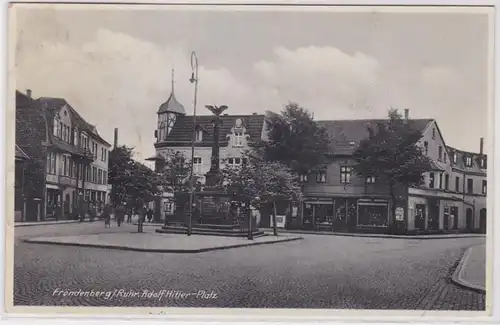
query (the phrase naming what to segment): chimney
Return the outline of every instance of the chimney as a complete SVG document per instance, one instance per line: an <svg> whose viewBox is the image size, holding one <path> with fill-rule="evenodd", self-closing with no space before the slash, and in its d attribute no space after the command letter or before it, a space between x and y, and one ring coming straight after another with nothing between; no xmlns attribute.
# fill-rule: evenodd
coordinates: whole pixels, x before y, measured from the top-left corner
<svg viewBox="0 0 500 325"><path fill-rule="evenodd" d="M404 109L404 122L407 123L409 119L409 109Z"/></svg>
<svg viewBox="0 0 500 325"><path fill-rule="evenodd" d="M26 91L27 97L31 99L32 95L32 90L31 89L27 89Z"/></svg>
<svg viewBox="0 0 500 325"><path fill-rule="evenodd" d="M483 155L484 151L483 153L484 147L484 139L482 136L480 139L480 154Z"/></svg>
<svg viewBox="0 0 500 325"><path fill-rule="evenodd" d="M114 148L116 148L118 143L118 128L115 128L114 131Z"/></svg>

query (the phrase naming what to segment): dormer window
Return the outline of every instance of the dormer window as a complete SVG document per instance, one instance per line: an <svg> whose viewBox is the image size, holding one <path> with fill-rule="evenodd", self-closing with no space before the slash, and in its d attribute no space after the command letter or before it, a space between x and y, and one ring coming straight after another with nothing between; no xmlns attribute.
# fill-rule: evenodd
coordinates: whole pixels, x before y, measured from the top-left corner
<svg viewBox="0 0 500 325"><path fill-rule="evenodd" d="M234 142L235 146L239 146L238 147L243 145L243 132L241 131L235 131L234 134Z"/></svg>
<svg viewBox="0 0 500 325"><path fill-rule="evenodd" d="M197 142L201 142L203 139L203 130L199 129L197 129L196 132L195 141Z"/></svg>
<svg viewBox="0 0 500 325"><path fill-rule="evenodd" d="M457 153L455 152L454 151L453 156L452 160L453 158L453 163L456 164L457 162Z"/></svg>
<svg viewBox="0 0 500 325"><path fill-rule="evenodd" d="M308 180L308 175L306 174L301 174L300 177L300 182L306 183Z"/></svg>
<svg viewBox="0 0 500 325"><path fill-rule="evenodd" d="M472 165L472 157L470 156L466 156L465 161L466 168L467 167L471 167Z"/></svg>
<svg viewBox="0 0 500 325"><path fill-rule="evenodd" d="M435 140L435 136L436 130L434 127L432 130L432 139Z"/></svg>
<svg viewBox="0 0 500 325"><path fill-rule="evenodd" d="M481 159L480 157L480 167L482 168L486 168L486 158L482 157Z"/></svg>
<svg viewBox="0 0 500 325"><path fill-rule="evenodd" d="M366 184L375 184L376 180L374 176L370 176L366 178Z"/></svg>

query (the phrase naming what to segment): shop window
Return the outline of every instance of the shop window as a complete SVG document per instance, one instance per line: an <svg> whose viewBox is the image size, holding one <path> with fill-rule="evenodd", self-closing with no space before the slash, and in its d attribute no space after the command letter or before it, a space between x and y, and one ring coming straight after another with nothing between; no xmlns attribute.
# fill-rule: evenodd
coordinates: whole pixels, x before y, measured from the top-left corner
<svg viewBox="0 0 500 325"><path fill-rule="evenodd" d="M388 206L385 204L370 204L364 205L360 204L358 208L358 225L362 226L383 227L387 227L388 211Z"/></svg>

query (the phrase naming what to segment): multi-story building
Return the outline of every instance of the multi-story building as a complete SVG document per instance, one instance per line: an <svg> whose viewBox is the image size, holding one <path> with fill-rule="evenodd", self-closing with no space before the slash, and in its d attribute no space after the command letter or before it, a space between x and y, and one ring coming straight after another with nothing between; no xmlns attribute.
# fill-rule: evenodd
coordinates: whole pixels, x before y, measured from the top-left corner
<svg viewBox="0 0 500 325"><path fill-rule="evenodd" d="M325 127L332 139L332 150L331 161L325 170L315 175L302 176L305 200L302 211L292 222L296 227L340 231L369 231L386 232L395 224L403 225L405 232L409 233L416 232L486 230L486 156L483 152L482 138L479 153L464 152L447 146L435 120L431 119L409 119L407 109L404 114L406 123L422 132L423 136L418 144L432 162L432 170L424 175L425 183L417 187L406 188L399 186L397 190L397 202L393 202L387 185L375 176L363 179L353 174L352 168L355 163L353 155L361 140L368 136L367 126L374 126L386 120L351 120L321 121L318 123ZM396 204L396 216L391 213L393 204Z"/></svg>
<svg viewBox="0 0 500 325"><path fill-rule="evenodd" d="M26 162L31 158L16 144L15 147L15 183L14 187L15 193L14 207L15 213L15 221L23 221L25 218L25 185L25 173L24 171Z"/></svg>
<svg viewBox="0 0 500 325"><path fill-rule="evenodd" d="M92 203L94 207L105 202L108 196L107 176L108 168L108 153L111 145L99 135L95 126L90 124L64 99L43 97L35 100L31 98L31 90L25 95L16 91L16 140L20 147L32 158L27 169L25 179L29 189L27 204L26 221L32 221L50 219L66 219L75 218L79 212L79 207L86 202Z"/></svg>
<svg viewBox="0 0 500 325"><path fill-rule="evenodd" d="M193 116L186 115L185 107L176 99L172 83L172 92L167 101L160 106L158 112L158 126L155 132L156 141L154 145L156 154L151 160L155 160L156 164L155 168L157 171L162 169L168 152L180 152L190 161L191 157L193 134ZM231 115L225 114L220 117L221 121L219 140L220 150L221 168L228 164L237 166L242 164L242 153L251 146L252 141L258 141L265 138L265 116L256 114L244 115ZM212 148L214 141L212 124L214 115L197 115L196 120L196 136L194 144L193 170L200 183L205 183L205 175L210 169ZM171 201L172 193L164 193L161 204L156 205L156 213L164 217L165 213L173 213L174 206Z"/></svg>

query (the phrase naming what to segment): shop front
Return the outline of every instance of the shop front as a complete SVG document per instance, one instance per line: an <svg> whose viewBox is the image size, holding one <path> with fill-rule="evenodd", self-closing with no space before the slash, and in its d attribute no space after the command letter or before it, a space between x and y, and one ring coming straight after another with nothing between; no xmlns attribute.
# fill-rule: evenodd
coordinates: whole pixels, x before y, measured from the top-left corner
<svg viewBox="0 0 500 325"><path fill-rule="evenodd" d="M358 230L378 232L387 232L389 225L389 212L390 208L388 200L378 199L360 199L357 203L358 212L357 213L357 225Z"/></svg>
<svg viewBox="0 0 500 325"><path fill-rule="evenodd" d="M54 219L58 220L62 214L61 207L62 209L61 195L61 191L58 186L47 184L46 193L46 219Z"/></svg>

